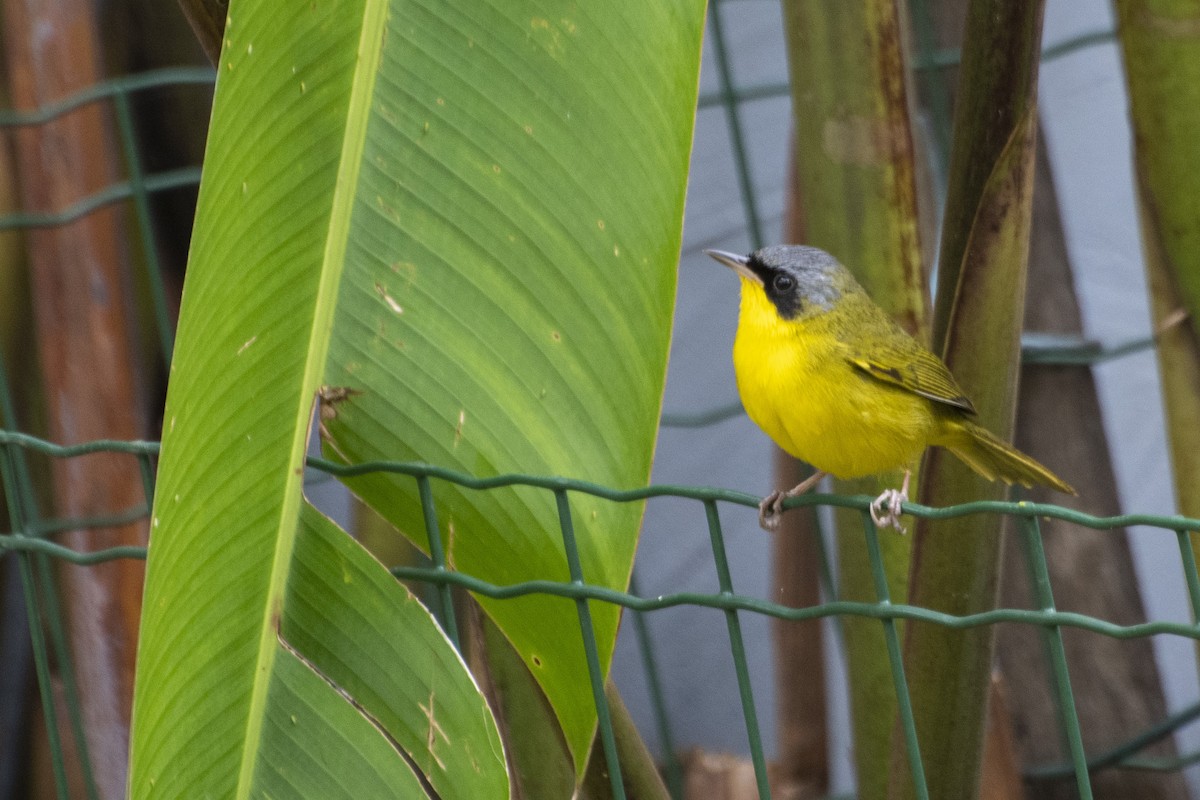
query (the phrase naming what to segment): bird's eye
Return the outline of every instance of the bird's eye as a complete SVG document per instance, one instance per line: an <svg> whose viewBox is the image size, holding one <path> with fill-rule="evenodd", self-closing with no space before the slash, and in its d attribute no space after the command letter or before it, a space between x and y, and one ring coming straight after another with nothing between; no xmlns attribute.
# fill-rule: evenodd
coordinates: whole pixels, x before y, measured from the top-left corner
<svg viewBox="0 0 1200 800"><path fill-rule="evenodd" d="M781 293L789 292L795 286L795 280L788 274L782 273L776 275L773 279L772 284L775 291Z"/></svg>

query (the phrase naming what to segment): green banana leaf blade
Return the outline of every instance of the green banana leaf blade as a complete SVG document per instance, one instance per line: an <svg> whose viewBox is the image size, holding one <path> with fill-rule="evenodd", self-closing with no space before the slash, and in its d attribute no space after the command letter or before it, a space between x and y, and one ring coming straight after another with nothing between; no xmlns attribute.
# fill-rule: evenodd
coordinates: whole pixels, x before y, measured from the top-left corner
<svg viewBox="0 0 1200 800"><path fill-rule="evenodd" d="M397 3L388 19L349 224L346 264L323 383L352 393L325 408L326 454L353 463L383 459L425 461L483 477L509 472L578 477L617 487L643 486L649 477L667 358L703 21L703 2L585 4L523 0L498 4ZM435 483L438 516L451 567L501 585L535 579L570 580L553 493L518 487L479 493ZM532 596L515 600L479 600L520 654L546 694L581 773L596 722L576 607L567 599ZM617 589L628 585L643 505L570 497L585 581ZM375 475L348 481L357 494L422 547L428 547L416 486L412 479ZM592 604L601 667L607 672L619 618L616 607Z"/></svg>
<svg viewBox="0 0 1200 800"><path fill-rule="evenodd" d="M348 460L420 458L483 475L506 471L577 475L621 487L647 480L665 367L704 7L696 0L667 9L627 2L598 11L521 3L450 8L431 2L360 0L336 6L233 3L230 10L166 418L135 702L132 793L140 797L173 786L216 797L254 794L279 745L279 703L323 688L334 697L304 701L331 727L357 713L362 754L408 756L436 791L475 797L495 796L504 765L486 708L476 709L484 730L433 710L442 687L418 669L402 693L381 677L375 640L412 639L418 622L389 628L390 613L354 615L349 609L379 608L378 587L350 588L335 617L291 624L302 611L302 468L314 398L323 384L353 389L320 417L329 452ZM439 510L453 565L496 583L567 576L552 494L525 489L468 496L438 485ZM534 598L488 608L540 681L581 772L596 723L574 609L567 601ZM641 508L574 499L572 507L586 580L619 588L628 580ZM367 478L354 488L420 543L423 529L411 484ZM593 606L602 668L607 670L618 619L615 609ZM424 643L444 661L469 706L478 695L443 640ZM446 731L477 770L456 769L438 745L438 731ZM396 781L403 768L350 769L347 787L370 774ZM446 775L483 772L463 795ZM382 698L417 700L391 709ZM393 748L377 748L380 729Z"/></svg>
<svg viewBox="0 0 1200 800"><path fill-rule="evenodd" d="M425 609L356 543L302 502L304 456L340 281L354 162L344 154L361 151L386 7L382 2L278 8L273 3L235 3L231 7L169 393L148 563L132 730L131 797L337 797L424 796L427 786L441 796L508 797L508 781L498 734L486 702L451 646Z"/></svg>
<svg viewBox="0 0 1200 800"><path fill-rule="evenodd" d="M465 666L424 607L344 532L305 503L280 628L278 647L250 794L274 797L426 797L425 791L408 758L442 797L506 797L508 788L502 744L484 699L471 681Z"/></svg>

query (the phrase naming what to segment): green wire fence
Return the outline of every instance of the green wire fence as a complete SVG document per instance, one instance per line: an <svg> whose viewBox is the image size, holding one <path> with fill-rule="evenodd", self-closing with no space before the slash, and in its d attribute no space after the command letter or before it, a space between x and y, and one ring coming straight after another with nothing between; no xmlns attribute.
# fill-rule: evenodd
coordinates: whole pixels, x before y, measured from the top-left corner
<svg viewBox="0 0 1200 800"><path fill-rule="evenodd" d="M875 528L866 496L809 495L789 500L786 507L825 506L858 510L876 591L876 602L838 601L835 586L826 586L832 600L801 609L738 593L733 586L721 513L724 507L756 507L760 498L724 489L661 485L626 491L561 477L517 475L478 478L428 464L385 462L345 466L310 457L313 472L340 478L381 471L411 477L418 487L431 551L428 566L393 568L396 577L432 586L432 603L454 643L459 639L450 592L453 586L498 600L538 593L572 599L576 604L603 747L615 797L625 796L588 602L610 603L629 609L649 680L655 722L673 795L681 798L683 780L661 687L663 679L645 621L656 610L686 606L715 609L724 613L742 710L747 744L761 797L770 797L767 766L742 632L742 619L746 613L796 621L853 616L878 620L884 631L909 770L920 797L926 797L925 774L908 691L896 620L912 620L958 629L1001 624L1030 625L1042 631L1069 760L1028 768L1030 781L1074 777L1081 797L1091 797L1090 774L1096 770L1118 768L1175 771L1200 761L1200 752L1169 759L1137 755L1200 716L1200 702L1182 710L1101 753L1085 753L1061 631L1069 627L1120 639L1167 634L1200 641L1200 625L1158 620L1126 625L1056 609L1038 520L1056 518L1083 529L1108 530L1141 524L1176 537L1193 618L1200 619L1200 582L1188 535L1200 530L1200 520L1152 515L1097 517L1052 505L1017 502L981 502L939 509L906 502L905 513L931 520L992 513L1010 516L1021 538L1034 589L1035 608L1000 608L960 618L897 601L889 596ZM145 558L144 547L117 547L82 553L55 542L55 535L66 530L111 527L149 516L158 446L155 442L99 441L65 447L20 432L4 367L0 364L0 477L8 513L8 530L0 534L0 555L16 558L58 793L65 798L64 748L51 691L51 658L61 672L69 717L66 727L85 766L86 796L94 797L76 687L51 572L54 561L89 566L113 560ZM581 568L572 522L571 497L581 493L620 503L670 497L701 504L717 578L716 591L642 596L635 579L626 593L589 584ZM494 585L448 567L432 500L440 483L486 491L512 486L535 487L554 495L571 580ZM52 213L18 213L0 217L0 231L65 224L108 204L132 200L144 253L161 358L168 362L174 340L151 221L150 199L156 192L199 184L198 166L149 173L140 153L129 100L134 93L162 87L212 84L215 72L207 68L177 68L110 80L35 111L0 111L0 127L39 125L90 102L111 102L129 178ZM135 457L141 469L145 503L102 518L62 519L42 515L30 456L70 459L101 452ZM755 248L763 243L762 222L752 182L739 107L747 101L788 95L786 83L738 88L732 76L720 12L708 15L719 89L701 96L699 105L725 108L749 239ZM1023 351L1027 362L1069 364L1094 363L1154 346L1150 338L1109 347L1071 340L1028 340ZM915 3L919 54L916 66L925 76L956 62L958 54L934 49L921 35L924 3ZM664 414L663 424L690 427L709 425L741 413L738 403L693 414ZM1097 32L1046 48L1046 61L1112 39L1112 32ZM939 120L949 126L945 108Z"/></svg>
<svg viewBox="0 0 1200 800"><path fill-rule="evenodd" d="M984 514L1004 514L1013 519L1021 535L1034 588L1036 608L1001 608L960 617L894 601L888 594L877 530L870 517L868 496L809 495L789 500L786 507L828 506L854 509L860 514L877 595L876 602L832 601L797 609L735 592L728 566L728 548L719 510L723 506L756 507L759 497L724 489L660 485L625 491L567 478L515 474L481 478L422 463L377 462L345 466L310 456L309 468L341 478L380 472L413 477L419 489L432 551L429 566L392 568L397 578L431 584L436 590L434 603L453 642L459 639L448 588L457 587L498 600L542 593L575 600L600 724L598 733L613 776L614 797L625 797L596 642L587 601L612 603L640 615L683 605L724 611L742 707L747 741L761 797L770 797L761 729L754 704L739 615L749 613L793 621L852 616L879 620L884 630L910 772L922 798L928 766L922 763L895 622L904 619L960 629L1005 623L1037 626L1045 635L1053 684L1071 757L1067 763L1037 765L1026 772L1029 779L1048 779L1074 775L1082 797L1090 797L1090 772L1111 767L1174 770L1200 760L1200 753L1169 759L1138 758L1137 753L1200 716L1200 703L1183 710L1102 753L1084 753L1061 629L1074 628L1121 639L1164 634L1200 640L1200 625L1161 621L1123 625L1085 615L1056 610L1038 520L1054 518L1088 529L1109 530L1135 525L1152 527L1176 538L1193 614L1200 619L1200 584L1188 534L1200 530L1200 519L1142 514L1098 517L1049 504L986 501L941 508L904 503L904 513L933 520ZM21 563L39 680L49 686L47 654L52 650L60 667L70 663L46 571L50 558L85 566L122 558L145 558L145 548L120 546L83 553L53 542L54 533L76 527L104 528L149 515L157 443L98 441L66 448L22 433L0 430L0 471L9 508L10 531L0 534L0 554L13 553ZM582 493L618 503L666 497L682 498L703 504L719 588L713 593L677 593L649 597L588 584L580 564L572 522L570 497ZM542 580L500 586L448 568L432 501L439 482L485 491L514 486L535 487L554 494L571 578L568 582ZM136 457L145 478L146 504L108 517L85 520L43 519L37 513L27 463L30 452L57 458L73 458L103 452ZM656 725L669 733L671 725L658 698ZM83 745L78 719L70 720L78 744ZM653 673L658 673L651 648L644 652ZM49 642L41 639L42 620L48 622ZM61 760L61 741L51 741L51 747ZM47 715L53 715L53 702L44 694Z"/></svg>

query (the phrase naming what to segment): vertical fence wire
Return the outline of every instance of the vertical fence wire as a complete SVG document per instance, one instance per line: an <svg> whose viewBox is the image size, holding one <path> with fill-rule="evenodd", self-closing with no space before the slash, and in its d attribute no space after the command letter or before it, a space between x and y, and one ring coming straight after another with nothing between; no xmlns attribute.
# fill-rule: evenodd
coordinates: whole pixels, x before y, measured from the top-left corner
<svg viewBox="0 0 1200 800"><path fill-rule="evenodd" d="M906 679L900 642L895 618L887 616L881 618L898 708L898 712L911 776L913 780L916 797L920 800L928 800L929 793L917 735L911 699ZM882 607L886 608L892 604L878 538L878 531L869 513L863 513L861 517L867 548L867 552L878 603Z"/></svg>
<svg viewBox="0 0 1200 800"><path fill-rule="evenodd" d="M1059 711L1061 729L1065 732L1070 756L1081 800L1091 800L1092 792L1074 695L1072 690L1061 628L1055 624L1044 628L1044 635L1048 642L1055 694ZM1020 524L1025 549L1029 562L1035 599L1039 610L1049 612L1056 610L1039 524L1036 518L1025 518Z"/></svg>
<svg viewBox="0 0 1200 800"><path fill-rule="evenodd" d="M648 620L644 613L636 610L630 612L648 686L655 726L663 756L666 784L673 800L684 800L684 789L682 768L677 755L672 727L666 708L665 695L657 660L654 640L649 631ZM630 591L635 595L641 595L635 573L631 576Z"/></svg>
<svg viewBox="0 0 1200 800"><path fill-rule="evenodd" d="M39 695L45 717L51 764L57 795L61 800L67 798L67 781L63 751L52 690L46 638L40 620L41 612L32 560L38 556L30 553L15 553L18 563L28 630L30 635ZM16 445L6 443L3 447L3 487L13 537L24 537L25 526L15 479L17 471L14 461L21 456Z"/></svg>
<svg viewBox="0 0 1200 800"><path fill-rule="evenodd" d="M31 638L40 699L45 717L50 756L57 796L66 799L69 791L64 744L59 726L58 711L51 676L49 656L52 646L59 670L69 725L84 779L84 786L89 800L96 800L98 794L91 768L73 665L61 622L62 618L49 557L41 554L17 553L28 626ZM36 492L24 449L13 444L3 446L3 487L13 535L19 537L36 536L39 515ZM3 412L5 427L17 428L16 413L6 369L0 358L0 406Z"/></svg>
<svg viewBox="0 0 1200 800"><path fill-rule="evenodd" d="M726 608L725 614L728 632L751 755L760 798L770 798L770 791L764 749L754 700L740 621L735 610ZM714 562L717 573L720 596L730 597L734 595L732 580L718 510L714 500L704 500L705 510Z"/></svg>
<svg viewBox="0 0 1200 800"><path fill-rule="evenodd" d="M1192 545L1192 536L1200 535L1183 530L1177 530L1176 535L1185 577L1193 623L1200 627L1200 576L1197 572L1197 566Z"/></svg>
<svg viewBox="0 0 1200 800"><path fill-rule="evenodd" d="M442 575L446 572L446 558L429 480L428 476L417 476L417 481L431 560L436 571ZM447 582L434 583L434 588L437 593L443 627L448 637L456 649L461 652L461 645L454 607L451 587Z"/></svg>
<svg viewBox="0 0 1200 800"><path fill-rule="evenodd" d="M597 714L599 732L614 798L618 800L626 800L610 711L605 692L605 677L601 666L597 643L588 600L582 597L576 600L576 606L591 686ZM569 500L565 489L556 489L555 494L559 523L567 561L571 584L580 587L585 586L583 571L574 530Z"/></svg>
<svg viewBox="0 0 1200 800"><path fill-rule="evenodd" d="M169 371L174 345L174 331L168 310L156 235L154 229L141 152L137 141L128 88L123 86L114 96L117 125L134 205L138 234L141 245L141 254L145 264L145 273L150 292L160 353L164 368Z"/></svg>
<svg viewBox="0 0 1200 800"><path fill-rule="evenodd" d="M72 656L63 623L64 617L57 592L50 558L39 554L33 559L36 576L34 583L45 625L48 630L61 680L69 724L84 780L85 791L89 800L98 800L99 794L94 779L82 715L82 704ZM65 759L64 752L56 753L58 759Z"/></svg>
<svg viewBox="0 0 1200 800"><path fill-rule="evenodd" d="M707 16L710 22L713 61L717 70L719 85L719 95L728 126L741 200L746 216L748 231L752 249L759 249L764 244L757 198L752 181L748 155L739 108L740 100L736 93L721 14L721 4L714 1Z"/></svg>

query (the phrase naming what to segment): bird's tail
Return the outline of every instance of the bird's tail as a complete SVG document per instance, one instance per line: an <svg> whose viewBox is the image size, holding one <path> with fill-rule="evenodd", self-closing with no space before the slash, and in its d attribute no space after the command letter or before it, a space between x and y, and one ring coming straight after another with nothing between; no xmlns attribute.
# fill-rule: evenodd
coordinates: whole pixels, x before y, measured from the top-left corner
<svg viewBox="0 0 1200 800"><path fill-rule="evenodd" d="M968 421L955 425L952 435L937 443L947 448L976 472L990 480L1000 479L1009 484L1018 483L1026 487L1038 483L1075 496L1076 491L1042 464L1004 442L982 427Z"/></svg>

